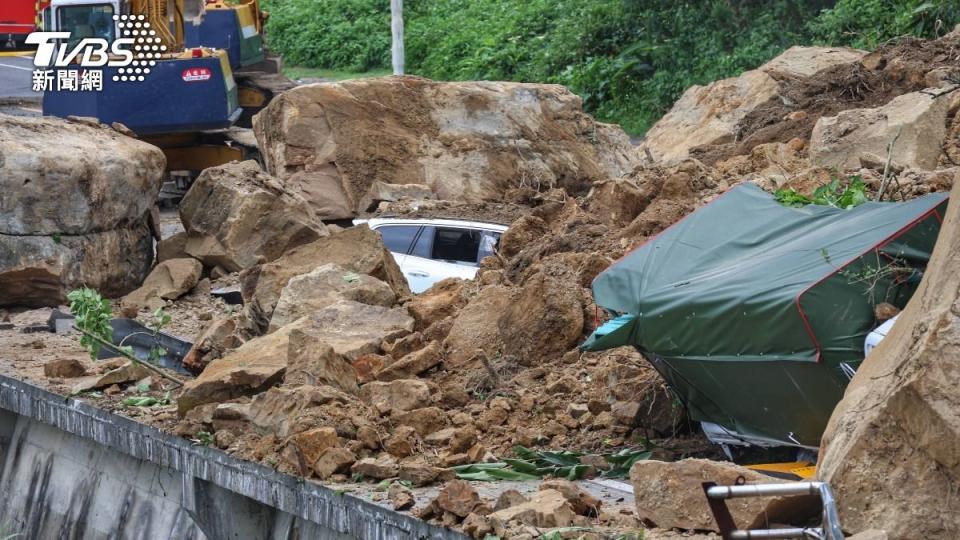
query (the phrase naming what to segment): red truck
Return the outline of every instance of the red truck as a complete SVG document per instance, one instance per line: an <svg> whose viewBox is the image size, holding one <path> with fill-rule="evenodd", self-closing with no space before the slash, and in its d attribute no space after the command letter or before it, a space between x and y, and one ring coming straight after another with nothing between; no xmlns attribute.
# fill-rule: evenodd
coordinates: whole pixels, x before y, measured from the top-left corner
<svg viewBox="0 0 960 540"><path fill-rule="evenodd" d="M42 10L49 4L49 0L0 0L0 49L4 44L17 46L21 46L29 34L39 29Z"/></svg>

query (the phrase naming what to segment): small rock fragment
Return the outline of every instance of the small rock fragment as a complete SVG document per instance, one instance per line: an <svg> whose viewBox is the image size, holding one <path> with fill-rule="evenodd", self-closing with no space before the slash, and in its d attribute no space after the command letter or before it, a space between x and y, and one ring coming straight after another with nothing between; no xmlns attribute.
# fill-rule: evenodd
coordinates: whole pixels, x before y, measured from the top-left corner
<svg viewBox="0 0 960 540"><path fill-rule="evenodd" d="M350 450L340 447L336 447L327 449L321 453L319 458L312 466L315 474L320 478L325 480L337 473L347 472L355 461L355 455Z"/></svg>
<svg viewBox="0 0 960 540"><path fill-rule="evenodd" d="M481 503L481 499L475 489L466 481L457 479L447 483L436 498L433 503L437 508L463 518L473 512L474 508Z"/></svg>
<svg viewBox="0 0 960 540"><path fill-rule="evenodd" d="M372 458L365 458L355 462L351 468L351 471L356 474L362 474L364 477L379 480L389 479L397 476L399 469L397 463L393 458L387 457L382 457L378 459Z"/></svg>
<svg viewBox="0 0 960 540"><path fill-rule="evenodd" d="M395 511L403 511L412 508L415 504L415 498L412 492L401 484L393 482L388 490L388 496Z"/></svg>
<svg viewBox="0 0 960 540"><path fill-rule="evenodd" d="M86 374L86 368L77 359L57 359L46 362L43 367L45 376L49 378L70 378L82 376Z"/></svg>

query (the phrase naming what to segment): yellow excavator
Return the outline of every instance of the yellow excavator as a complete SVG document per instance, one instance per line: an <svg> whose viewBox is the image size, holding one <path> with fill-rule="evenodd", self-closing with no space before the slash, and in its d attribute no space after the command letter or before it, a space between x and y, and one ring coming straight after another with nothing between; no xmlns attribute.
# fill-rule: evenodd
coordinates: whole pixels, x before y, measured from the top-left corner
<svg viewBox="0 0 960 540"><path fill-rule="evenodd" d="M259 0L206 0L205 14L199 24L186 25L185 42L187 47L205 47L226 50L238 87L238 100L243 112L238 123L241 127L250 127L252 116L267 105L276 95L293 87L293 83L280 75L281 66L279 57L269 54L264 43L264 28L268 15L261 7Z"/></svg>
<svg viewBox="0 0 960 540"><path fill-rule="evenodd" d="M257 0L210 1L204 0L53 0L44 12L45 31L70 33L65 43L72 48L86 38L101 38L113 44L118 40L135 38L137 42L123 44L134 56L133 65L102 67L102 89L97 91L53 90L45 92L43 106L44 115L92 117L105 124L120 123L132 130L138 137L161 148L166 155L172 182L165 187L165 193L173 199L205 168L256 156L256 147L250 133L231 129L235 124L268 104L274 93L292 86L288 84L255 84L278 63L265 60L262 34L264 17ZM238 77L247 84L242 91L237 82ZM237 77L235 68L246 72Z"/></svg>
<svg viewBox="0 0 960 540"><path fill-rule="evenodd" d="M68 32L68 45L80 44L84 38L100 38L112 43L121 38L129 39L136 28L136 43L127 47L134 56L134 61L121 67L108 65L101 67L102 88L98 90L54 89L44 93L43 109L44 115L92 117L106 124L120 123L132 130L137 136L160 147L168 157L168 169L196 171L244 157L243 148L227 143L220 130L231 127L242 114L238 99L238 90L226 50L201 47L190 48L185 45L186 26L199 23L204 14L204 0L53 0L45 13L45 29L55 32Z"/></svg>

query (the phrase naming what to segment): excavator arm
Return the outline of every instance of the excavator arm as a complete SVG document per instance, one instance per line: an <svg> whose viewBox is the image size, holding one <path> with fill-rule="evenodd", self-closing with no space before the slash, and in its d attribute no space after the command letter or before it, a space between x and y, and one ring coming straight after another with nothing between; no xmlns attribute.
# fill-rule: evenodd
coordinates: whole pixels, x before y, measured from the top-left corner
<svg viewBox="0 0 960 540"><path fill-rule="evenodd" d="M152 27L170 52L180 52L184 49L185 41L185 23L203 17L205 5L204 0L130 0L130 13L134 15L144 15Z"/></svg>

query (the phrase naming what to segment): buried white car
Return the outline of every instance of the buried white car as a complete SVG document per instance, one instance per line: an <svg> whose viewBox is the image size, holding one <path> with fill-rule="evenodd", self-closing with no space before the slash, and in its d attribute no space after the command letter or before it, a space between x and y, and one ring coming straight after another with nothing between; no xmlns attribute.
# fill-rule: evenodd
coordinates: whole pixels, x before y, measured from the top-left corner
<svg viewBox="0 0 960 540"><path fill-rule="evenodd" d="M489 223L443 219L376 218L367 220L353 220L355 225L366 224L372 229L380 233L386 247L390 251L408 282L410 289L415 293L423 292L435 283L446 278L473 279L478 271L480 261L485 257L493 254L497 248L502 234L507 230L507 226Z"/></svg>
<svg viewBox="0 0 960 540"><path fill-rule="evenodd" d="M745 446L749 445L763 447L774 447L783 445L782 441L741 434L711 422L701 422L701 426L708 440L723 447L728 456L731 455L727 446ZM867 336L864 343L864 357L868 356L890 332L899 316L899 314L881 324L870 332ZM856 370L844 362L840 366L851 380ZM817 447L804 447L798 444L798 446L815 452Z"/></svg>

